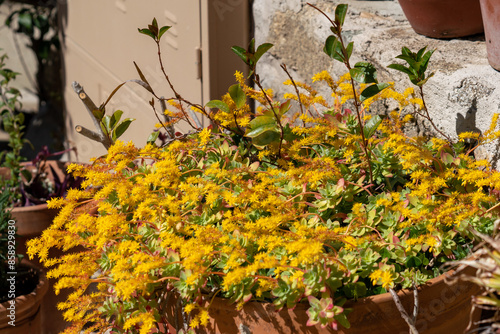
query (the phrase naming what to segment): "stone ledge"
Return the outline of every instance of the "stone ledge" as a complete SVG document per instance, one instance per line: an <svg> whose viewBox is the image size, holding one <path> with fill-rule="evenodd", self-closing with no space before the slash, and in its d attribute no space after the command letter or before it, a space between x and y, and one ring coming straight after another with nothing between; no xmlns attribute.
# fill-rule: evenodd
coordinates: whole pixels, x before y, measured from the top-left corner
<svg viewBox="0 0 500 334"><path fill-rule="evenodd" d="M415 51L425 46L435 50L429 65L429 71L436 73L424 88L426 99L431 115L437 124L447 135L456 138L458 133L465 131L487 131L493 114L500 111L500 74L488 65L484 35L446 40L435 39L416 34L407 21L397 1L369 1L345 0L340 2L336 1L310 1L330 15L338 3L348 3L349 9L344 28L345 36L354 42L353 63L360 61L370 61L377 67L380 81L394 81L397 89L402 90L411 85L407 77L396 71L387 69L388 65L398 61L394 58L400 53L402 46L406 46ZM281 85L288 77L282 72L279 65L285 63L296 80L311 83L312 75L326 68L335 78L346 72L341 63L331 61L322 51L324 41L330 33L328 21L323 16L312 8L306 5L306 1L254 0L255 35L257 43L269 42L275 45L262 59L258 70L265 87L272 87L279 98L289 91ZM484 156L497 161L497 147L491 145L482 151ZM328 89L314 85L325 97L330 95ZM426 132L432 132L430 127L426 127Z"/></svg>

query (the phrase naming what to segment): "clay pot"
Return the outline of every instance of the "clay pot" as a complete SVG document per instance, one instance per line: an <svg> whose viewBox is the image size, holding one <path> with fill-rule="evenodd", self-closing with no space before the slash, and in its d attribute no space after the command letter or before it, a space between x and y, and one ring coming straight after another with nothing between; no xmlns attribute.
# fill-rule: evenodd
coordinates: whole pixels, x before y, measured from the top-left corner
<svg viewBox="0 0 500 334"><path fill-rule="evenodd" d="M209 308L210 322L207 328L197 330L196 333L223 333L284 334L304 333L319 334L333 333L331 329L318 326L306 326L308 317L306 313L308 306L302 303L298 305L292 310L286 308L277 312L271 303L251 302L245 304L242 311L237 311L235 304L230 304L228 300L216 297ZM471 319L475 321L479 320L480 312L471 313L471 296L479 294L481 290L478 286L469 282L459 281L449 285L446 279L453 275L449 272L429 281L426 285L419 288L418 295L420 306L416 326L420 334L463 333ZM359 301L349 301L344 307L353 309L348 316L351 325L350 329L346 329L339 325L339 330L334 333L342 334L390 334L408 333L409 329L396 307L394 301L389 293L359 299ZM175 311L175 301L171 301L168 305L166 315L169 322L169 333L175 333L175 324L182 324L182 318ZM413 312L413 292L409 290L402 290L398 294L407 312ZM177 320L173 314L177 314Z"/></svg>
<svg viewBox="0 0 500 334"><path fill-rule="evenodd" d="M55 209L48 209L47 204L40 204L36 205L23 207L17 207L12 210L12 218L15 220L17 229L16 246L17 253L22 254L27 258L26 252L27 248L26 244L28 240L41 236L42 232L51 225L59 210ZM43 334L57 334L64 330L69 324L63 319L62 312L57 309L57 303L64 302L71 291L63 291L56 296L53 288L54 280L47 280L48 292L45 296L41 310L41 322L40 327L43 328ZM67 163L51 160L47 162L47 170L49 178L53 179L52 171L49 166L51 166L60 179L64 178ZM52 249L49 253L49 257L59 257L66 253L59 249ZM36 258L31 261L33 265L41 269L45 267ZM10 171L6 168L0 168L0 175L9 177ZM28 331L26 333L32 333Z"/></svg>
<svg viewBox="0 0 500 334"><path fill-rule="evenodd" d="M429 37L438 38L451 38L462 37L477 34L483 32L483 26L480 7L479 0L398 0L406 17L410 23L415 32Z"/></svg>
<svg viewBox="0 0 500 334"><path fill-rule="evenodd" d="M26 295L19 296L15 300L15 311L12 310L11 301L8 301L0 304L0 334L44 334L42 323L41 304L48 290L48 283L45 276L45 272L26 261L22 261L32 268L39 271L40 280L34 291ZM13 320L12 315L16 316L14 321L15 327L8 323Z"/></svg>
<svg viewBox="0 0 500 334"><path fill-rule="evenodd" d="M480 0L481 9L483 18L483 20L488 57L489 64L496 70L500 71L500 0Z"/></svg>

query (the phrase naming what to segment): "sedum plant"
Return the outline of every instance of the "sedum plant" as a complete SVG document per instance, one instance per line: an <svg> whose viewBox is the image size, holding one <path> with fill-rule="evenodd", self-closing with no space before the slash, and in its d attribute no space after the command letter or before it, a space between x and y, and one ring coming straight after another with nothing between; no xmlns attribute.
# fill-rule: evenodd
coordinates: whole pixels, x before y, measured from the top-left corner
<svg viewBox="0 0 500 334"><path fill-rule="evenodd" d="M157 99L170 105L164 111L170 122L157 124L167 132L174 123L181 120L193 125L193 133L171 137L163 146L155 145L154 135L143 149L116 139L106 155L97 158L88 167L74 164L69 167L73 174L85 178L81 188L70 190L65 198L50 200L49 207L61 209L52 226L39 238L29 242L29 257L37 255L51 269L47 276L57 279L56 292L69 287L75 291L60 306L71 325L64 333L74 333L110 330L117 333L146 333L167 323L164 300L169 296L179 299L191 328L208 325L211 298L226 297L241 307L250 300L272 302L278 309L308 302L309 325L336 328L350 326L344 301L420 285L440 274L441 264L467 256L477 239L472 230L489 235L498 216L494 208L499 199L500 175L487 161L475 160L462 141L472 137L481 145L498 139L497 114L493 119L491 128L482 135L464 133L456 144L440 138L407 137L402 129L412 116L393 111L385 118L369 113L370 104L382 98L398 101L400 109L411 107L416 115L425 114L422 98L410 87L400 93L392 83L378 83L375 66L364 62L350 65L353 44L342 40L342 27L347 9L347 5L339 5L331 22L333 35L325 41L325 54L347 66L347 74L335 80L325 71L315 75L312 81L323 82L332 89L333 103L329 103L307 84L294 81L292 77L286 82L292 92L279 100L263 87L255 71L258 60L272 45L266 45L232 48L248 66L255 86L250 86L242 73L235 73L236 82L220 100L213 100L203 106L184 100L164 73L175 96L164 99L154 92L139 69L140 83ZM152 24L140 31L154 40L160 52L160 37L169 27L160 27L154 19ZM51 259L47 252L53 247L68 249L81 246L85 250ZM211 127L198 129L188 110L194 110L210 120ZM94 202L98 212L94 214L78 208L88 202ZM409 65L408 72L422 68L418 59ZM424 48L416 53L421 57L426 53Z"/></svg>

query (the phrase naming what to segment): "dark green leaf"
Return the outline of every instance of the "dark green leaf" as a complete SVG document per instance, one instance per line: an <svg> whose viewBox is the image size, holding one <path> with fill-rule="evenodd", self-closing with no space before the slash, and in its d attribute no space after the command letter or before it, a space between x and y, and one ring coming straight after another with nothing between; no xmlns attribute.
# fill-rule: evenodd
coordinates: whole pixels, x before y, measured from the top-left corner
<svg viewBox="0 0 500 334"><path fill-rule="evenodd" d="M334 316L334 318L339 324L348 329L350 328L350 324L345 313L345 312L338 314Z"/></svg>
<svg viewBox="0 0 500 334"><path fill-rule="evenodd" d="M278 128L275 117L269 116L260 116L255 118L250 122L249 127L250 131L245 136L253 138L260 135L265 132L269 131L273 131L277 129Z"/></svg>
<svg viewBox="0 0 500 334"><path fill-rule="evenodd" d="M211 100L213 101L209 101L206 105L206 107L211 108L216 108L223 111L224 112L229 113L230 111L230 109L228 105L222 101L218 100Z"/></svg>
<svg viewBox="0 0 500 334"><path fill-rule="evenodd" d="M248 52L248 53L253 54L255 54L255 40L253 37L249 43Z"/></svg>
<svg viewBox="0 0 500 334"><path fill-rule="evenodd" d="M18 21L19 29L24 32L31 34L33 33L33 20L30 12L20 12L18 16Z"/></svg>
<svg viewBox="0 0 500 334"><path fill-rule="evenodd" d="M266 131L261 134L257 136L252 138L252 144L258 148L264 147L272 143L277 143L280 139L280 134L278 129L276 128Z"/></svg>
<svg viewBox="0 0 500 334"><path fill-rule="evenodd" d="M414 267L418 267L422 265L422 262L420 258L413 256L409 256L406 261L406 266L410 268Z"/></svg>
<svg viewBox="0 0 500 334"><path fill-rule="evenodd" d="M164 33L168 31L171 27L172 26L162 26L164 27L160 28L159 32L158 39L160 39Z"/></svg>
<svg viewBox="0 0 500 334"><path fill-rule="evenodd" d="M402 65L398 64L392 64L387 67L393 69L394 69L407 74L408 75L414 75L414 73L408 68Z"/></svg>
<svg viewBox="0 0 500 334"><path fill-rule="evenodd" d="M247 52L244 48L237 46L233 46L231 49L234 53L240 57L244 62L248 64L248 61Z"/></svg>
<svg viewBox="0 0 500 334"><path fill-rule="evenodd" d="M351 299L352 298L356 299L365 296L367 291L366 285L362 282L357 282L355 283L350 283L344 286L343 290L346 296L347 297Z"/></svg>
<svg viewBox="0 0 500 334"><path fill-rule="evenodd" d="M255 62L257 62L261 57L264 54L271 48L273 47L273 44L269 43L265 43L261 45L257 48L257 49L255 53Z"/></svg>
<svg viewBox="0 0 500 334"><path fill-rule="evenodd" d="M27 183L30 183L32 179L33 175L29 170L23 169L20 171L22 175L25 179Z"/></svg>
<svg viewBox="0 0 500 334"><path fill-rule="evenodd" d="M338 62L343 62L344 58L342 52L342 46L341 44L335 36L331 35L327 39L325 43L325 46L323 50L327 55L334 59L340 61Z"/></svg>
<svg viewBox="0 0 500 334"><path fill-rule="evenodd" d="M365 62L359 62L354 65L354 66L355 67L350 70L351 77L355 80L361 83L378 83L377 78L377 73L375 68L371 63Z"/></svg>
<svg viewBox="0 0 500 334"><path fill-rule="evenodd" d="M360 101L362 102L367 99L376 95L384 89L390 86L388 83L381 83L377 84L374 84L364 89L362 93L361 92Z"/></svg>
<svg viewBox="0 0 500 334"><path fill-rule="evenodd" d="M229 87L228 91L237 108L241 108L245 105L246 101L246 96L239 84L236 84Z"/></svg>
<svg viewBox="0 0 500 334"><path fill-rule="evenodd" d="M138 29L139 32L143 34L147 35L156 40L156 37L149 29L145 28L143 29Z"/></svg>
<svg viewBox="0 0 500 334"><path fill-rule="evenodd" d="M348 7L348 5L346 4L340 4L336 7L335 12L335 23L340 27L342 27L344 22Z"/></svg>
<svg viewBox="0 0 500 334"><path fill-rule="evenodd" d="M154 144L157 139L158 138L160 133L159 131L154 131L156 132L152 132L149 136L147 140L147 143L150 144Z"/></svg>
<svg viewBox="0 0 500 334"><path fill-rule="evenodd" d="M124 112L120 110L116 110L112 115L110 119L109 125L110 129L113 129L118 122L119 122L121 117L123 113Z"/></svg>
<svg viewBox="0 0 500 334"><path fill-rule="evenodd" d="M418 66L416 60L410 56L403 55L399 55L395 57L406 61L410 67L416 69Z"/></svg>
<svg viewBox="0 0 500 334"><path fill-rule="evenodd" d="M109 133L111 129L110 126L110 116L107 115L102 118L101 124L103 127L104 125L105 133Z"/></svg>
<svg viewBox="0 0 500 334"><path fill-rule="evenodd" d="M114 131L113 130L112 137L113 141L114 141L123 135L123 133L127 130L131 123L131 122L135 120L136 119L129 118L125 118L124 121L119 124L118 125Z"/></svg>
<svg viewBox="0 0 500 334"><path fill-rule="evenodd" d="M423 57L422 56L424 53L427 47L427 46L422 48L417 52L416 57L416 59L419 60Z"/></svg>
<svg viewBox="0 0 500 334"><path fill-rule="evenodd" d="M153 18L152 22L152 26L156 28L158 28L158 26L156 18Z"/></svg>
<svg viewBox="0 0 500 334"><path fill-rule="evenodd" d="M353 42L350 42L347 46L346 48L348 60L349 60L352 54L353 48Z"/></svg>
<svg viewBox="0 0 500 334"><path fill-rule="evenodd" d="M378 115L374 115L366 122L363 129L364 131L365 138L370 138L375 132L379 126L382 122L382 118Z"/></svg>
<svg viewBox="0 0 500 334"><path fill-rule="evenodd" d="M409 56L412 54L412 53L409 48L403 46L402 49L402 55Z"/></svg>
<svg viewBox="0 0 500 334"><path fill-rule="evenodd" d="M431 50L424 54L421 60L421 65L420 69L422 72L422 73L426 71L427 69L428 63L431 57L435 50Z"/></svg>

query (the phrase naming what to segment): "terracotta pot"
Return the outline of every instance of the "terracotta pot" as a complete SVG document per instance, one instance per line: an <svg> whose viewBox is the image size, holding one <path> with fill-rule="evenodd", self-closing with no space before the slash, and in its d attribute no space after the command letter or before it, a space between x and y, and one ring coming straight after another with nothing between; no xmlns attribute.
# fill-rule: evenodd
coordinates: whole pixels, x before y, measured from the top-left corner
<svg viewBox="0 0 500 334"><path fill-rule="evenodd" d="M480 0L481 9L483 18L483 20L488 57L489 64L495 69L500 71L500 0Z"/></svg>
<svg viewBox="0 0 500 334"><path fill-rule="evenodd" d="M29 294L20 296L15 299L15 310L12 309L11 300L0 304L0 334L44 334L42 323L41 305L45 295L48 290L48 283L45 276L45 272L32 264L27 264L31 267L34 268L40 272L40 280L35 290ZM14 320L15 327L8 323ZM27 261L23 261L23 263L28 263ZM15 319L11 318L15 315Z"/></svg>
<svg viewBox="0 0 500 334"><path fill-rule="evenodd" d="M292 310L285 308L278 313L271 303L251 302L245 304L242 311L236 310L236 306L225 299L215 298L209 309L210 321L209 326L204 329L198 329L196 333L228 333L279 334L311 333L319 334L334 333L331 329L314 326L310 327L306 326L308 317L306 313L308 306L304 304L299 304ZM463 333L471 319L475 321L479 319L480 312L471 313L471 296L479 294L481 290L477 285L463 281L458 281L450 285L444 280L452 274L443 274L419 288L419 300L420 306L416 325L420 334ZM386 293L381 295L372 296L349 302L343 307L352 308L352 312L347 316L351 324L350 330L340 326L335 333L344 334L397 334L408 333L409 329L398 311L390 294ZM175 324L182 324L182 318L175 311L175 301L168 304L166 315L168 320L170 333L175 333ZM398 294L406 310L413 312L413 292L409 290L402 290ZM177 323L175 318L174 314L177 314Z"/></svg>
<svg viewBox="0 0 500 334"><path fill-rule="evenodd" d="M398 0L406 17L410 23L415 32L429 37L438 38L454 38L477 34L483 32L483 26L480 7L479 0Z"/></svg>
<svg viewBox="0 0 500 334"><path fill-rule="evenodd" d="M38 204L38 205L23 207L17 207L12 210L12 217L16 223L18 237L16 239L17 253L22 254L27 258L26 252L27 250L26 244L28 240L41 236L42 232L51 225L59 210L55 209L48 209L47 204ZM41 310L41 328L43 328L43 334L58 334L70 324L64 321L61 311L57 309L57 303L64 302L71 291L63 291L56 296L53 288L54 280L47 281L48 291L45 296ZM65 170L67 163L56 161L47 161L47 164L51 166L57 175L62 179L66 173ZM52 249L49 253L49 257L59 257L66 253L59 249ZM36 258L30 261L40 269L45 267ZM6 176L10 175L9 169L1 168L0 175ZM53 179L52 171L48 168L49 179ZM28 165L26 162L22 164Z"/></svg>

